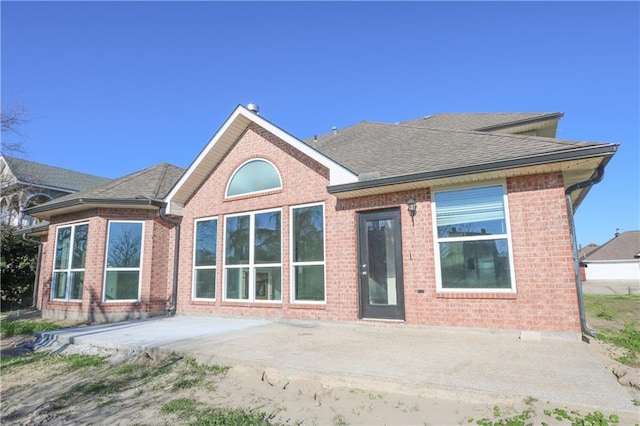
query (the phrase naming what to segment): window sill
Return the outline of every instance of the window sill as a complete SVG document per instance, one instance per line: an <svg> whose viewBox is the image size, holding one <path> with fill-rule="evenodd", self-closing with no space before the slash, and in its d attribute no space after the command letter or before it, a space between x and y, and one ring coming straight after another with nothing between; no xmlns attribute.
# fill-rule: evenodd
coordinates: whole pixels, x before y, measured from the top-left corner
<svg viewBox="0 0 640 426"><path fill-rule="evenodd" d="M234 307L258 308L282 308L282 301L266 302L253 302L231 301L223 301L221 306Z"/></svg>
<svg viewBox="0 0 640 426"><path fill-rule="evenodd" d="M435 298L444 299L490 299L509 300L513 300L517 299L517 293L498 293L476 292L444 292L442 293L437 293Z"/></svg>
<svg viewBox="0 0 640 426"><path fill-rule="evenodd" d="M82 304L82 300L78 300L74 299L75 300L56 299L50 299L50 303L72 304Z"/></svg>
<svg viewBox="0 0 640 426"><path fill-rule="evenodd" d="M307 303L302 303L298 302L292 304L288 306L289 309L293 309L312 310L326 310L326 303L311 304Z"/></svg>

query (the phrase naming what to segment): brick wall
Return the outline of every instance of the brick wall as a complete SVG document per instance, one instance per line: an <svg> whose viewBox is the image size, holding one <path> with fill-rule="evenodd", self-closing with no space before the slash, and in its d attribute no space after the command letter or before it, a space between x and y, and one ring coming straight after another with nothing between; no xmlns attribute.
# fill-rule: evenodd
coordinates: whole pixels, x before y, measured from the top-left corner
<svg viewBox="0 0 640 426"><path fill-rule="evenodd" d="M323 166L257 126L251 125L185 205L182 219L178 276L177 314L217 314L237 316L355 321L359 319L357 252L357 213L386 208L398 208L401 214L403 272L406 323L419 325L580 333L580 328L570 238L562 177L560 173L509 178L506 182L508 197L516 287L516 294L437 292L431 200L429 188L397 193L340 200L328 194L329 171ZM131 318L165 313L170 306L173 277L174 228L158 218L156 211L129 209L97 209L54 219L43 247L39 302L45 316L67 316L101 320ZM282 212L282 301L277 303L251 303L223 301L223 273L224 215L279 208ZM290 207L310 203L325 203L326 304L291 304L290 253ZM139 303L102 303L102 294L108 219L127 220L144 220L145 226L141 299ZM83 302L52 302L50 297L56 227L60 224L90 222ZM216 301L192 301L194 219L218 218ZM240 164L255 158L263 158L274 164L282 178L282 189L254 195L225 198L227 183ZM410 196L417 201L417 214L412 222L405 206Z"/></svg>
<svg viewBox="0 0 640 426"><path fill-rule="evenodd" d="M357 212L388 208L399 208L401 213L405 308L406 323L424 325L580 333L580 327L562 175L558 173L511 178L507 182L517 294L475 293L437 293L430 189L424 189L398 193L339 200L327 193L328 177L326 168L300 153L262 129L252 125L238 140L223 162L217 167L185 206L182 227L178 303L178 313L216 314L273 318L319 319L353 321L359 318L356 226ZM228 302L223 301L223 261L224 215L282 207L282 302L269 304ZM326 304L319 305L290 303L289 206L313 202L325 202ZM215 301L192 301L193 261L193 224L195 219L215 216L218 220L217 284ZM228 182L234 172L243 162L254 158L263 158L273 163L280 173L282 180L282 189L252 196L225 199L224 193ZM406 208L406 202L411 195L416 199L418 211L413 224Z"/></svg>
<svg viewBox="0 0 640 426"><path fill-rule="evenodd" d="M128 209L93 209L86 211L53 218L50 224L48 237L44 243L41 261L41 271L39 283L39 305L45 317L83 319L95 321L117 320L133 318L139 318L165 313L170 295L166 277L172 272L171 261L173 254L173 230L157 216L156 210ZM106 245L109 220L139 220L144 222L143 248L140 302L103 302L104 265L106 252ZM89 223L82 301L51 301L51 288L55 253L56 229L60 226L81 223Z"/></svg>

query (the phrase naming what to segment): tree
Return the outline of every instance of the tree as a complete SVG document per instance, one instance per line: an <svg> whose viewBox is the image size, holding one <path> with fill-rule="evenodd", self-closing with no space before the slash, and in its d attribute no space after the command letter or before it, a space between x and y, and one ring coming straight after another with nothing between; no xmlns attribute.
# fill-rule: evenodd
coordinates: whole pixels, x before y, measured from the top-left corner
<svg viewBox="0 0 640 426"><path fill-rule="evenodd" d="M25 240L20 236L12 234L17 228L3 224L1 229L0 258L0 280L2 284L0 290L0 303L2 311L30 305L33 292L33 288L37 263L38 244ZM0 110L0 115L2 139L2 153L9 154L16 154L25 153L24 140L18 129L25 121L23 107L15 105ZM18 140L10 139L8 134L18 135Z"/></svg>
<svg viewBox="0 0 640 426"><path fill-rule="evenodd" d="M3 226L0 232L1 236L0 265L0 280L2 284L0 292L1 307L2 311L30 305L36 271L38 244L33 242L24 240L21 236L13 235L16 228L9 226Z"/></svg>
<svg viewBox="0 0 640 426"><path fill-rule="evenodd" d="M18 105L14 105L2 109L0 113L2 140L2 153L9 154L20 154L25 152L24 144L24 140L18 129L23 124L27 121L24 116L25 112L23 107ZM7 137L11 133L20 137L18 140L12 140Z"/></svg>

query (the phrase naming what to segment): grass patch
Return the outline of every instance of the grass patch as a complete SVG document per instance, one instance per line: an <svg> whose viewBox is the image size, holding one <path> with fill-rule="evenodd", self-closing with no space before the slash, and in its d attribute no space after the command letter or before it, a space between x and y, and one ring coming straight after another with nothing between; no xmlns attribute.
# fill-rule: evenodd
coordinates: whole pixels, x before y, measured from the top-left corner
<svg viewBox="0 0 640 426"><path fill-rule="evenodd" d="M216 408L209 408L198 413L194 421L190 422L190 426L226 426L230 425L239 426L258 426L271 425L270 421L273 419L273 415L268 415L262 412L254 412L242 409Z"/></svg>
<svg viewBox="0 0 640 426"><path fill-rule="evenodd" d="M203 404L192 398L178 398L170 401L165 404L160 408L160 412L166 415L174 414L181 420L188 420L188 424L192 426L225 426L229 425L240 426L254 426L271 425L270 421L274 416L261 412L256 412L244 409L218 408L213 407L200 409Z"/></svg>
<svg viewBox="0 0 640 426"><path fill-rule="evenodd" d="M639 318L638 305L640 302L640 295L598 295L591 294L583 296L585 309L587 314L592 317L608 321L617 321L624 322Z"/></svg>
<svg viewBox="0 0 640 426"><path fill-rule="evenodd" d="M182 374L174 383L172 387L175 390L190 388L204 384L206 378L212 375L215 376L226 373L230 367L215 365L198 364L193 358L187 358L185 362L186 369Z"/></svg>
<svg viewBox="0 0 640 426"><path fill-rule="evenodd" d="M55 330L61 328L60 326L51 322L43 321L26 320L6 318L0 321L0 333L2 337L9 337L19 335L32 335L36 332Z"/></svg>
<svg viewBox="0 0 640 426"><path fill-rule="evenodd" d="M74 371L80 369L90 367L96 367L102 365L106 361L105 357L94 355L90 355L70 354L72 355L63 356L62 359L67 365L70 371Z"/></svg>
<svg viewBox="0 0 640 426"><path fill-rule="evenodd" d="M161 413L166 414L176 414L179 419L186 419L192 417L194 413L198 413L198 406L200 405L195 399L191 398L178 398L165 403L160 409Z"/></svg>
<svg viewBox="0 0 640 426"><path fill-rule="evenodd" d="M640 330L636 321L626 322L622 330L616 330L607 328L599 330L597 337L600 340L614 345L625 350L625 354L616 359L623 364L633 367L640 367Z"/></svg>
<svg viewBox="0 0 640 426"><path fill-rule="evenodd" d="M49 352L38 352L30 354L22 355L0 359L0 375L6 373L8 369L25 366L28 365L38 363L42 361L49 356Z"/></svg>

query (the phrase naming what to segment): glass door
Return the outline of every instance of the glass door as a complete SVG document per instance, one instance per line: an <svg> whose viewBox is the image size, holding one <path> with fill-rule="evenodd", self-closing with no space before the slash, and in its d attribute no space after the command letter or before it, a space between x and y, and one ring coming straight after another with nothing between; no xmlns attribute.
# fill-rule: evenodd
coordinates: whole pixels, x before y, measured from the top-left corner
<svg viewBox="0 0 640 426"><path fill-rule="evenodd" d="M359 226L358 238L359 264L360 318L385 319L404 319L404 308L400 218L400 213L399 209L360 213L358 222Z"/></svg>

